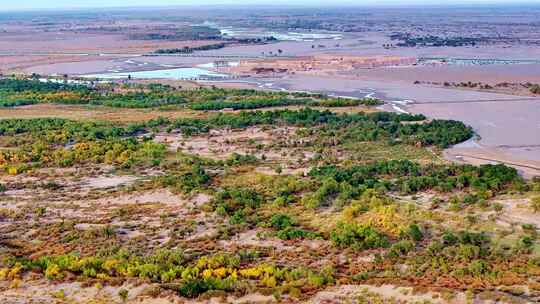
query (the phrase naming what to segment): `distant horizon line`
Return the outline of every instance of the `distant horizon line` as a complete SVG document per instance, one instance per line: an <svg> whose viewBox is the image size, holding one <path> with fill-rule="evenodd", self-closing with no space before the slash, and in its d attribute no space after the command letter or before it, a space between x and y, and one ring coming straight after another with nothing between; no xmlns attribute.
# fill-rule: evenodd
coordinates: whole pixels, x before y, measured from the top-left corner
<svg viewBox="0 0 540 304"><path fill-rule="evenodd" d="M120 10L125 9L154 9L177 8L188 8L198 10L202 10L210 8L224 8L236 7L245 9L254 8L262 9L267 8L277 9L298 8L312 9L321 8L398 8L437 7L470 8L505 7L520 7L524 5L540 7L540 2L536 1L525 1L514 3L510 3L502 1L491 3L464 3L426 4L420 3L398 4L391 3L385 4L318 4L314 5L308 4L258 4L254 5L238 4L216 4L200 5L186 4L164 5L131 5L83 7L72 7L52 8L48 7L28 8L8 9L4 10L0 8L0 13L17 12L50 12L95 10L114 9Z"/></svg>

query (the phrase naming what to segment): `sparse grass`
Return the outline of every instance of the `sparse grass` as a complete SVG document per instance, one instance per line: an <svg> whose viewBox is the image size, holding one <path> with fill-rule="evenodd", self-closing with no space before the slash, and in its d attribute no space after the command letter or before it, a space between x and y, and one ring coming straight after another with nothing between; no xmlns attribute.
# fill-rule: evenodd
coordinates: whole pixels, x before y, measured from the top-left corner
<svg viewBox="0 0 540 304"><path fill-rule="evenodd" d="M163 111L148 109L129 109L111 108L100 106L70 105L53 104L37 104L22 107L8 108L0 108L0 119L11 118L22 118L26 119L31 118L56 117L75 120L104 120L124 124L143 121L146 121L160 117L166 117L172 119L192 117L203 117L208 114L187 110L163 110Z"/></svg>

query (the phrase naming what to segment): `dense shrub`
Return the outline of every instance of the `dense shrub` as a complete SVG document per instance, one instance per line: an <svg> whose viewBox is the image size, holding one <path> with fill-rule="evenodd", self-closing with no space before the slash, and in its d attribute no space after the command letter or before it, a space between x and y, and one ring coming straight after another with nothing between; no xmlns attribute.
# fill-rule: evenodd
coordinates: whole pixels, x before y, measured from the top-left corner
<svg viewBox="0 0 540 304"><path fill-rule="evenodd" d="M71 84L60 82L45 81L41 81L36 79L28 79L6 78L0 78L0 92L22 92L29 91L42 93L46 93L64 91L90 92L92 89L85 85Z"/></svg>
<svg viewBox="0 0 540 304"><path fill-rule="evenodd" d="M232 216L236 212L240 210L243 212L249 213L256 209L262 204L263 200L261 196L252 189L244 188L230 188L217 193L214 202L215 208L218 213L224 215L228 215Z"/></svg>
<svg viewBox="0 0 540 304"><path fill-rule="evenodd" d="M274 214L270 219L269 223L271 227L277 230L276 235L279 238L283 240L301 239L306 238L315 238L319 236L319 234L302 229L298 227L296 221L288 215L279 213L280 214Z"/></svg>
<svg viewBox="0 0 540 304"><path fill-rule="evenodd" d="M471 188L478 191L490 191L497 192L523 182L515 169L501 164L497 165L482 165L478 167L467 165L430 165L424 166L408 160L392 160L388 161L381 161L360 165L356 165L344 168L333 165L322 166L313 168L308 175L321 180L333 179L338 183L346 183L360 189L370 189L385 188L395 191L410 193L432 189L437 189L443 191L451 191L455 189Z"/></svg>
<svg viewBox="0 0 540 304"><path fill-rule="evenodd" d="M371 249L384 247L388 247L389 243L386 236L378 231L374 228L368 225L361 225L353 223L346 223L340 222L334 230L330 234L330 238L334 245L340 247L349 247L358 250Z"/></svg>
<svg viewBox="0 0 540 304"><path fill-rule="evenodd" d="M205 187L210 181L211 179L210 175L198 164L194 164L187 169L177 173L173 173L163 176L158 177L157 180L166 186L170 186L175 190L179 192L186 193L190 193L191 191Z"/></svg>
<svg viewBox="0 0 540 304"><path fill-rule="evenodd" d="M291 217L285 214L275 214L271 217L270 222L270 224L272 228L279 230L285 229L290 227L294 225L295 223Z"/></svg>
<svg viewBox="0 0 540 304"><path fill-rule="evenodd" d="M187 46L183 48L163 49L159 49L154 52L156 54L189 54L194 52L197 51L214 50L223 48L227 45L224 43L215 43L217 44L212 44L199 46L195 47L189 47Z"/></svg>

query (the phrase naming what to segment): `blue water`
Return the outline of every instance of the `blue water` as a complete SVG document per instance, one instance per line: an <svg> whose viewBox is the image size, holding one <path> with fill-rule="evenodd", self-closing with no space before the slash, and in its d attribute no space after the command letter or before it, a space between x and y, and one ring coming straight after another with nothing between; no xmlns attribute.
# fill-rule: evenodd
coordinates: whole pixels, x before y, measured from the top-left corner
<svg viewBox="0 0 540 304"><path fill-rule="evenodd" d="M87 78L112 79L123 79L129 76L133 79L172 79L179 80L203 78L224 78L228 77L228 75L197 68L174 68L176 69L153 70L149 71L127 72L121 72L97 74L83 75Z"/></svg>

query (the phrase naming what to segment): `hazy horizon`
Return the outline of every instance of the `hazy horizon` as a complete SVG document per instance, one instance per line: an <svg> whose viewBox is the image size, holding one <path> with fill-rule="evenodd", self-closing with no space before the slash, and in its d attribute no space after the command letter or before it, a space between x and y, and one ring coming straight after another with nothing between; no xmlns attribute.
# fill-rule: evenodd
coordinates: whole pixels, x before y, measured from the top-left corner
<svg viewBox="0 0 540 304"><path fill-rule="evenodd" d="M401 6L414 5L447 6L458 5L463 6L468 5L472 6L483 5L500 5L535 4L540 4L540 0L517 1L489 0L476 0L462 1L464 0L450 1L442 4L438 1L430 0L366 0L362 1L340 0L333 1L330 5L328 1L318 0L313 1L303 0L261 0L257 1L251 0L208 0L204 2L204 6L248 5L265 6ZM200 1L190 0L155 0L151 1L145 0L93 0L75 3L71 0L28 0L23 3L17 2L8 3L4 4L0 7L0 11L41 10L97 8L146 7L187 6L201 6Z"/></svg>

